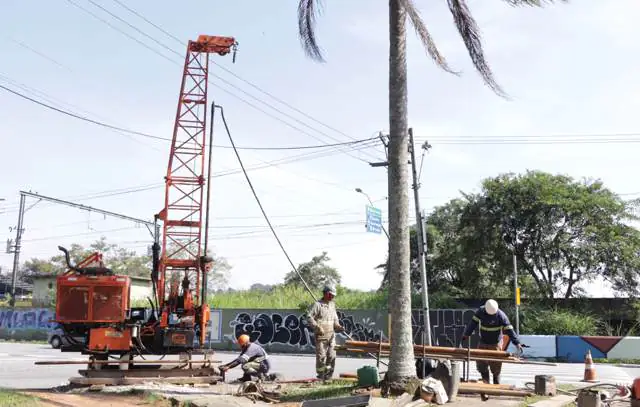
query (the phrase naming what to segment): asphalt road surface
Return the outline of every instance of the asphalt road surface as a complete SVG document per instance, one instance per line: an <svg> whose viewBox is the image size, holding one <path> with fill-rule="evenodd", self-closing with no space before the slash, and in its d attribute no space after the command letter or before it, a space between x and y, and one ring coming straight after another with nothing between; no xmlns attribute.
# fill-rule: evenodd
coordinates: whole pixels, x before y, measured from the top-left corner
<svg viewBox="0 0 640 407"><path fill-rule="evenodd" d="M76 353L64 353L42 344L0 343L0 387L25 389L48 388L67 384L68 378L78 376L77 370L86 368L84 365L37 366L33 363L40 360L86 360L86 356ZM559 364L555 367L547 366L503 364L502 382L522 387L526 382L533 382L535 375L545 374L555 376L558 383L568 383L579 384L583 377L584 364ZM283 374L287 379L300 379L315 377L315 358L311 355L270 355L273 371ZM640 367L621 367L597 364L596 369L598 379L602 382L617 384L631 383L633 379L640 376ZM375 365L375 360L361 358L338 358L336 367L337 373L355 372L361 366L367 364ZM214 359L227 362L236 357L237 353L217 352ZM228 381L240 376L240 368L238 367L228 373ZM472 363L471 370L472 379L479 377ZM386 371L385 367L381 365L380 371Z"/></svg>

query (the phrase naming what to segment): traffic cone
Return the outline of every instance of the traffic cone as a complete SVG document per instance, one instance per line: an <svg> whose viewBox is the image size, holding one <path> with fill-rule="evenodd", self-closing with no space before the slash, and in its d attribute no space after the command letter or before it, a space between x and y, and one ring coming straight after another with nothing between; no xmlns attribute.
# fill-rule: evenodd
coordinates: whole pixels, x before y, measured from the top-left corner
<svg viewBox="0 0 640 407"><path fill-rule="evenodd" d="M588 350L585 357L585 366L584 377L583 382L598 382L594 364L591 354L590 350Z"/></svg>

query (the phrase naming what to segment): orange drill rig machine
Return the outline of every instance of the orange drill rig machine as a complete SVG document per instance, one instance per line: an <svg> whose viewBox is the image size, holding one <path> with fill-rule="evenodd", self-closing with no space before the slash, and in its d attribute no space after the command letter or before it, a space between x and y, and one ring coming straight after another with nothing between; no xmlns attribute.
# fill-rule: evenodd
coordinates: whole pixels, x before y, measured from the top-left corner
<svg viewBox="0 0 640 407"><path fill-rule="evenodd" d="M207 124L209 54L226 55L233 51L234 61L237 42L233 37L225 37L200 35L196 41L189 41L185 61L166 177L164 208L155 217L156 223L162 220L162 239L158 238L157 228L153 249L151 278L154 298L149 298L150 308L131 308L130 297L131 282L129 276L117 275L100 263L98 267L72 266L64 248L70 272L57 278L57 304L55 321L60 325L71 345L62 347L62 351L80 351L106 361L110 354L128 355L189 353L205 343L210 311L207 302L207 275L213 260L207 256L209 193L208 175L211 169L211 143L209 139L209 160L206 166Z"/></svg>

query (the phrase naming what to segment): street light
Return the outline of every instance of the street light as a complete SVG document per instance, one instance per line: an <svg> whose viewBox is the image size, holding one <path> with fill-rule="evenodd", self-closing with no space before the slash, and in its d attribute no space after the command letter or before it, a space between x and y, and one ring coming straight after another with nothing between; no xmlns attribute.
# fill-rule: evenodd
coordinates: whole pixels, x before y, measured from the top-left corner
<svg viewBox="0 0 640 407"><path fill-rule="evenodd" d="M374 205L369 195L360 188L355 188L355 191L362 194L366 197L369 202L371 206L375 206ZM390 239L389 235L386 229L382 223L381 226L381 227L387 238Z"/></svg>

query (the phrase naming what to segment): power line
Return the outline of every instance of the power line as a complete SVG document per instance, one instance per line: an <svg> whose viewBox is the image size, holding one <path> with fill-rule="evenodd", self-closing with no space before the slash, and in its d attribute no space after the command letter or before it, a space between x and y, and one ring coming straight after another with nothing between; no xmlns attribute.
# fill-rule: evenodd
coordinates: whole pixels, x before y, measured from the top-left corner
<svg viewBox="0 0 640 407"><path fill-rule="evenodd" d="M229 86L239 91L261 103L273 110L322 135L333 140L338 141L338 139L323 132L284 112L261 99L247 92L230 82L214 73L210 73L210 75L225 83ZM182 63L171 59L150 46L139 40L123 30L114 26L107 21L81 6L71 0L67 0L68 2L117 31L158 55L177 65L182 65ZM165 49L178 56L182 60L183 56L181 53L164 44L120 17L91 0L87 0L95 6L99 8L117 20L120 21ZM281 122L290 127L319 141L323 141L316 136L305 131L267 112L235 94L221 87L209 79L209 83L257 110ZM363 162L368 163L366 160L351 154L345 150L344 153ZM219 65L213 61L214 65Z"/></svg>
<svg viewBox="0 0 640 407"><path fill-rule="evenodd" d="M172 141L171 138L156 136L150 134L113 125L100 121L91 119L85 116L79 115L64 109L58 108L46 103L37 100L0 84L2 89L38 105L65 115L103 127L114 130L157 140L168 141ZM242 150L294 150L317 149L344 146L351 146L372 141L377 141L377 137L361 139L352 141L314 145L296 146L260 147L236 147ZM233 146L219 145L214 145L214 147L219 148L231 149ZM371 143L367 146L372 146L376 143Z"/></svg>
<svg viewBox="0 0 640 407"><path fill-rule="evenodd" d="M213 64L243 82L276 101L304 116L318 124L322 125L326 128L353 140L353 137L315 118L277 97L253 83L243 78L232 71L212 60ZM149 20L140 13L127 6L118 0L112 0L116 3L141 19L171 38L176 42L182 45L184 42L158 25Z"/></svg>
<svg viewBox="0 0 640 407"><path fill-rule="evenodd" d="M32 102L48 109L50 109L62 114L84 121L103 127L136 135L156 139L167 140L167 139L119 127L111 125L98 121L60 109L32 98L2 85L0 85L0 88L22 98Z"/></svg>
<svg viewBox="0 0 640 407"><path fill-rule="evenodd" d="M251 182L237 149L233 148L241 168L253 195L273 235L290 265L292 269L299 277L304 286L313 299L315 300L315 296L300 273L288 254L270 221ZM227 124L224 114L224 110L222 106L215 106L220 109L222 121L230 142L232 146L235 146L232 136Z"/></svg>

